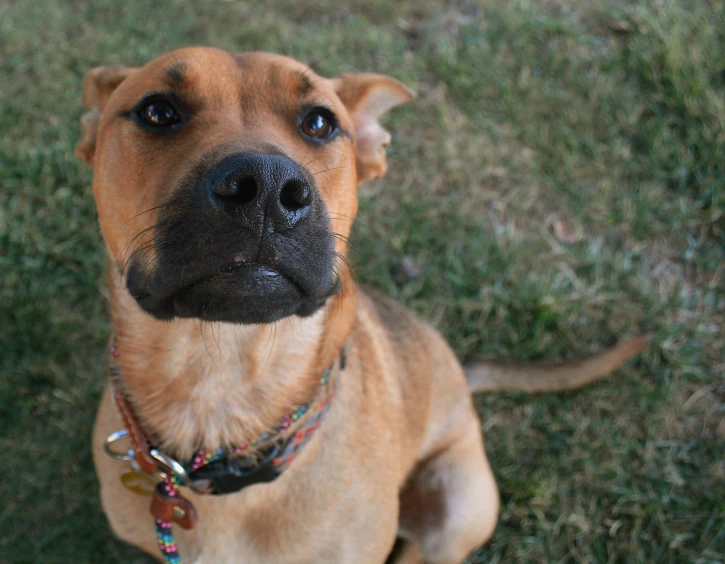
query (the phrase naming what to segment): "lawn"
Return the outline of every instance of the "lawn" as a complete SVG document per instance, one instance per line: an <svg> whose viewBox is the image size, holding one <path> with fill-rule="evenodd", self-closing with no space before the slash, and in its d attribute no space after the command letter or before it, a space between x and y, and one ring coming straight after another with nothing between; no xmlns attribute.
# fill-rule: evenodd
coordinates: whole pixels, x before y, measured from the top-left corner
<svg viewBox="0 0 725 564"><path fill-rule="evenodd" d="M80 84L89 68L110 63L140 64L183 45L206 44L233 50L272 50L312 63L321 74L368 70L391 74L420 92L416 102L393 113L387 123L393 134L388 177L363 186L351 257L357 277L406 303L439 326L461 358L564 359L584 355L640 331L655 334L647 352L607 380L575 393L542 395L494 394L476 397L489 456L502 491L501 519L492 541L473 555L470 562L725 562L725 3L701 0L463 0L442 3L431 0L222 2L5 0L0 3L0 447L5 454L0 477L0 559L2 563L149 562L145 556L113 539L99 505L89 446L94 409L105 378L104 349L108 334L103 252L90 189L91 171L72 156L80 131Z"/></svg>

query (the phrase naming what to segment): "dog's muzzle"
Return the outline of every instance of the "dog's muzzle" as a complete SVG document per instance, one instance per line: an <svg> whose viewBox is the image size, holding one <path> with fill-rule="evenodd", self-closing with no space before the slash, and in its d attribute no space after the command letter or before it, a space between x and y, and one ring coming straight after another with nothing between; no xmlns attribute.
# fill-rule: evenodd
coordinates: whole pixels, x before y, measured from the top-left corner
<svg viewBox="0 0 725 564"><path fill-rule="evenodd" d="M227 156L206 170L196 170L186 179L163 208L154 236L155 257L144 255L130 263L126 287L143 309L158 318L193 317L211 321L224 321L242 323L270 323L291 315L307 316L317 311L339 288L334 271L335 260L334 239L326 206L311 174L290 159L278 154L243 152Z"/></svg>

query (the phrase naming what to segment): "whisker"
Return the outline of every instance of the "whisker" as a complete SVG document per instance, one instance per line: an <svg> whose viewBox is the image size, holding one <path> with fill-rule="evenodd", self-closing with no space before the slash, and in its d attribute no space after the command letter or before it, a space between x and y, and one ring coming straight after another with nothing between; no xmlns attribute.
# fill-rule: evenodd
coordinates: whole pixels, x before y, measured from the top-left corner
<svg viewBox="0 0 725 564"><path fill-rule="evenodd" d="M277 321L272 324L272 330L273 334L272 339L272 345L271 347L264 365L263 366L263 370L267 365L271 357L276 340L277 325Z"/></svg>
<svg viewBox="0 0 725 564"><path fill-rule="evenodd" d="M121 255L124 255L132 244L137 238L150 230L157 228L161 224L158 223L144 229L135 235L128 243L121 253L116 257L116 261L120 260Z"/></svg>
<svg viewBox="0 0 725 564"><path fill-rule="evenodd" d="M129 265L131 261L137 254L141 253L141 256L145 256L152 250L157 250L162 249L173 241L167 240L158 241L152 240L136 248L129 256L126 261L123 265L121 269L121 274L124 274L128 265Z"/></svg>
<svg viewBox="0 0 725 564"><path fill-rule="evenodd" d="M302 167L305 165L303 164L306 157L309 153L309 148L305 153L303 157L298 164L298 166Z"/></svg>
<svg viewBox="0 0 725 564"><path fill-rule="evenodd" d="M341 166L339 167L333 167L319 171L315 173L313 173L313 176L315 176L318 174L329 171L339 169L343 169L348 167Z"/></svg>
<svg viewBox="0 0 725 564"><path fill-rule="evenodd" d="M304 165L304 166L308 166L313 163L326 157L328 155L324 155L317 158L313 159Z"/></svg>
<svg viewBox="0 0 725 564"><path fill-rule="evenodd" d="M219 343L215 335L214 330L214 326L213 322L210 322L210 326L213 338L215 342L220 355L221 357L222 353L222 352L220 348Z"/></svg>
<svg viewBox="0 0 725 564"><path fill-rule="evenodd" d="M353 277L353 271L351 266L346 257L340 253L336 251L334 253L336 257L342 261L346 266L349 272L351 277Z"/></svg>
<svg viewBox="0 0 725 564"><path fill-rule="evenodd" d="M121 271L122 274L125 273L127 267L135 256L140 253L147 254L151 250L155 248L160 248L168 242L166 241L157 242L152 240L145 243L135 248L133 252L130 254L125 262L122 266Z"/></svg>
<svg viewBox="0 0 725 564"><path fill-rule="evenodd" d="M333 218L339 221L347 220L351 222L355 221L356 222L363 225L368 226L368 223L359 216L353 217L333 211L328 211L329 216L338 216ZM343 217L345 219L339 219Z"/></svg>
<svg viewBox="0 0 725 564"><path fill-rule="evenodd" d="M170 204L170 202L166 202L156 206L155 206L137 214L128 219L124 224L124 225L136 218L140 216L155 210L166 206Z"/></svg>
<svg viewBox="0 0 725 564"><path fill-rule="evenodd" d="M216 368L218 369L218 366L214 360L211 354L205 341L205 339L203 333L203 322L200 318L200 335L205 348L208 355L210 359ZM204 315L208 309L209 305L208 304L203 311Z"/></svg>
<svg viewBox="0 0 725 564"><path fill-rule="evenodd" d="M358 252L360 251L360 247L350 241L349 238L338 233L334 232L332 234L334 238L343 242L350 248L355 251Z"/></svg>

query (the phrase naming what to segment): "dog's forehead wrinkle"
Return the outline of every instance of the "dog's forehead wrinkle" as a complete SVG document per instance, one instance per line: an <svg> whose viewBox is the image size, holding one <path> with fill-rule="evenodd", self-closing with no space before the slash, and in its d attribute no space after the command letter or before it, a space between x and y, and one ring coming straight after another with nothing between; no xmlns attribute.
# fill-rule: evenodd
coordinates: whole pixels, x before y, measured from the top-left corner
<svg viewBox="0 0 725 564"><path fill-rule="evenodd" d="M178 62L167 68L166 69L166 75L173 85L180 85L184 83L186 79L185 70L188 65L184 62Z"/></svg>
<svg viewBox="0 0 725 564"><path fill-rule="evenodd" d="M220 99L230 96L236 89L236 81L237 67L233 57L229 52L214 49L183 49L160 58L148 65L149 69L153 68L153 76L158 76L158 66L162 68L161 79L165 84L175 89L189 92L201 98L205 105Z"/></svg>
<svg viewBox="0 0 725 564"><path fill-rule="evenodd" d="M297 90L299 96L303 97L307 95L313 88L313 84L311 78L307 74L308 69L300 73L299 76Z"/></svg>
<svg viewBox="0 0 725 564"><path fill-rule="evenodd" d="M281 55L266 53L251 52L236 55L237 63L245 78L253 83L256 77L259 81L257 87L285 86L284 90L289 94L306 95L312 90L314 83L321 78L308 66L294 59Z"/></svg>

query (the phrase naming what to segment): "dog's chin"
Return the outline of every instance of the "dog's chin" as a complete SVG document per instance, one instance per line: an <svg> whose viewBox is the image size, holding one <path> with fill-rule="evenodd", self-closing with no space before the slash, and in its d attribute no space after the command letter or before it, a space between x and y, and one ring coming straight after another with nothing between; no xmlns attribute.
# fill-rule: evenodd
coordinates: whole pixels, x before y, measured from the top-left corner
<svg viewBox="0 0 725 564"><path fill-rule="evenodd" d="M320 297L310 296L289 278L280 273L260 265L244 265L200 280L161 300L149 294L134 297L142 309L159 320L170 320L174 318L194 318L207 321L247 324L261 324L272 323L293 315L304 317L310 316L323 307L329 297L336 292L337 287Z"/></svg>

